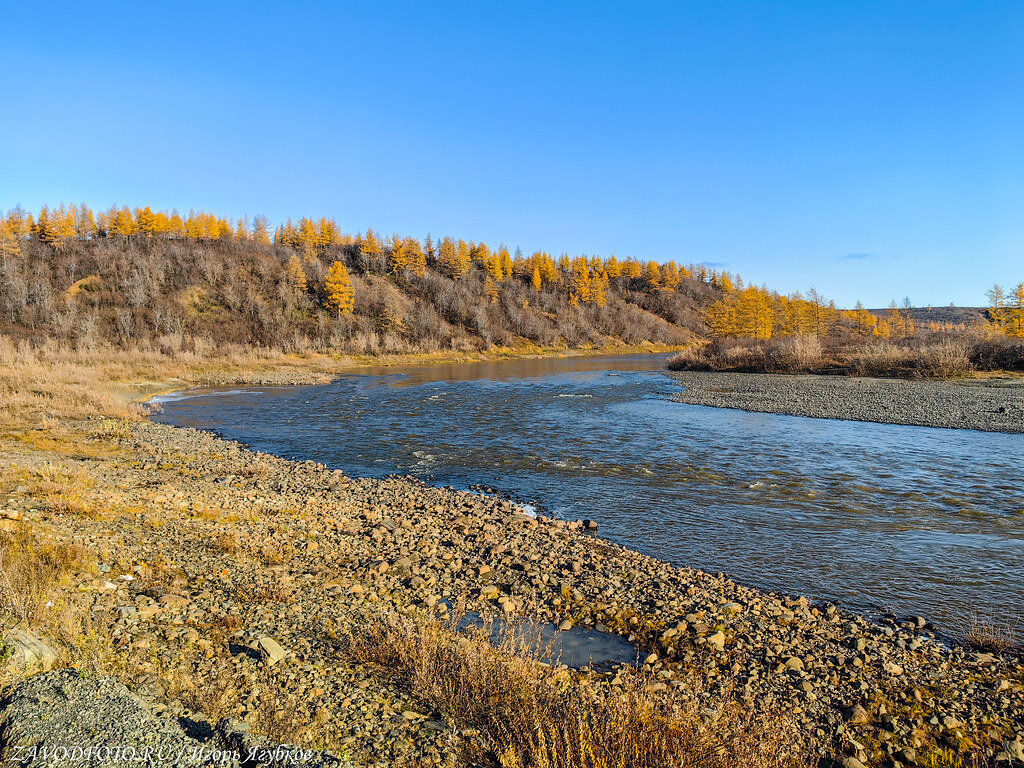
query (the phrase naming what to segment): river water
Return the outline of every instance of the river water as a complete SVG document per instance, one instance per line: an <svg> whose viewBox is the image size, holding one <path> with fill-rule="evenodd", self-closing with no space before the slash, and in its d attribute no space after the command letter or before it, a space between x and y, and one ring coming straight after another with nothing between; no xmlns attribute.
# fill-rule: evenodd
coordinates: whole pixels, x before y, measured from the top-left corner
<svg viewBox="0 0 1024 768"><path fill-rule="evenodd" d="M664 356L645 355L608 358L544 359L361 370L320 386L191 391L163 399L156 421L201 428L283 457L316 460L355 476L414 475L434 485L492 486L559 518L595 518L601 536L673 563L726 574L744 583L841 603L856 610L925 615L952 630L975 615L1000 621L1024 613L1024 436L840 421L746 412L676 403L669 398L680 386L662 372Z"/></svg>

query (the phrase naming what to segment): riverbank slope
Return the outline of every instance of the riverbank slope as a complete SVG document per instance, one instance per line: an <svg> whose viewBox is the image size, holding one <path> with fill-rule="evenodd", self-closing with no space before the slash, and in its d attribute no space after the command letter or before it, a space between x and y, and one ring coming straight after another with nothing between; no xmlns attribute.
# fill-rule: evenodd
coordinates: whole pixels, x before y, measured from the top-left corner
<svg viewBox="0 0 1024 768"><path fill-rule="evenodd" d="M1016 433L1024 432L1024 377L982 377L947 381L916 381L833 376L716 372L671 372L670 376L685 388L673 398L682 403L799 416L906 425Z"/></svg>

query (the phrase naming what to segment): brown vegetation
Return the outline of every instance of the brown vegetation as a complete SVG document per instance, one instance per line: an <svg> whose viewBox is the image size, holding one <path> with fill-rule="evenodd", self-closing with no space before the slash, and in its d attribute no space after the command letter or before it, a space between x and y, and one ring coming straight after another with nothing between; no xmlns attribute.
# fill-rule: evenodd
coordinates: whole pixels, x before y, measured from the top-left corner
<svg viewBox="0 0 1024 768"><path fill-rule="evenodd" d="M84 613L65 589L70 575L85 568L86 554L81 547L65 543L47 541L31 534L28 528L18 525L12 525L0 531L0 620L5 628L19 627L31 631L40 631L69 645L78 646L84 642Z"/></svg>
<svg viewBox="0 0 1024 768"><path fill-rule="evenodd" d="M734 703L718 700L716 711L701 710L694 697L690 705L670 704L650 692L651 680L638 673L624 673L610 686L607 680L591 681L541 663L510 633L498 648L490 643L487 630L470 636L455 636L450 625L433 619L404 617L391 614L353 623L344 647L353 660L363 664L373 664L397 676L415 696L440 708L464 728L476 730L483 736L475 743L479 753L466 756L473 762L496 763L507 768L654 768L758 766L762 768L804 765L790 738L793 732L784 722L764 720Z"/></svg>
<svg viewBox="0 0 1024 768"><path fill-rule="evenodd" d="M668 367L674 370L711 370L744 372L845 374L863 376L935 379L946 379L979 371L1024 371L1024 345L993 334L984 329L952 335L944 332L922 333L904 340L840 337L821 340L813 336L782 337L765 340L717 338L701 346L685 350L669 359Z"/></svg>
<svg viewBox="0 0 1024 768"><path fill-rule="evenodd" d="M1012 651L1024 652L1024 648L1019 643L1018 621L1001 620L1002 621L975 615L970 620L959 632L961 642L971 649L982 652L1003 654Z"/></svg>

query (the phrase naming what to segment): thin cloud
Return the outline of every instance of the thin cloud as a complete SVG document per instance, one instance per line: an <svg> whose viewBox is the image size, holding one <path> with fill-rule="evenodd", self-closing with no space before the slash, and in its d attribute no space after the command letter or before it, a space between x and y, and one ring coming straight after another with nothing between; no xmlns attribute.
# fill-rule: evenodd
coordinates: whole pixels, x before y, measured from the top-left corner
<svg viewBox="0 0 1024 768"><path fill-rule="evenodd" d="M728 263L720 262L700 262L697 266L703 266L716 269L726 267Z"/></svg>

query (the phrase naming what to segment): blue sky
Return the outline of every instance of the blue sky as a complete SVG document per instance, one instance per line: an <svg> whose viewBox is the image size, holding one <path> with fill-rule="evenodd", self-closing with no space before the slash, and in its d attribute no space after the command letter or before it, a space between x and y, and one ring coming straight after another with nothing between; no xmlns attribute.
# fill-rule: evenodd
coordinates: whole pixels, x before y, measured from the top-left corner
<svg viewBox="0 0 1024 768"><path fill-rule="evenodd" d="M0 208L79 202L207 209L226 215L333 215L344 229L457 236L532 249L717 264L785 292L815 286L841 304L883 305L907 295L917 304L983 303L985 288L1024 279L1024 2L546 2L122 3L12 3L0 0Z"/></svg>

